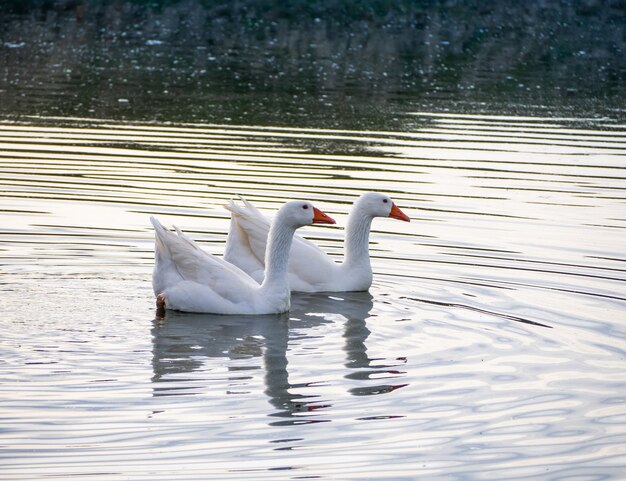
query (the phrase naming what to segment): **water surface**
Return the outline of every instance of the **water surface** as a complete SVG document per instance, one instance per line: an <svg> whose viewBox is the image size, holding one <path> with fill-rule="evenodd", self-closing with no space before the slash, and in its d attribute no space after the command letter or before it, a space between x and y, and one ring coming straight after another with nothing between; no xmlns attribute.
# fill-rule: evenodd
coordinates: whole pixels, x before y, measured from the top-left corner
<svg viewBox="0 0 626 481"><path fill-rule="evenodd" d="M3 480L63 479L126 480L372 479L381 480L622 480L626 471L626 117L626 13L620 1L482 2L304 2L96 1L4 2L0 16L0 468ZM374 281L370 293L294 294L290 314L246 317L170 313L158 320L150 281L154 244L149 215L180 227L211 253L222 254L230 220L223 204L240 194L270 215L287 199L308 199L337 219L337 225L302 228L302 233L340 260L346 216L354 199L369 190L389 193L413 222L375 219L370 239Z"/></svg>
<svg viewBox="0 0 626 481"><path fill-rule="evenodd" d="M87 477L94 479L433 479L621 479L626 465L626 268L624 252L626 127L620 117L549 117L406 111L393 114L407 122L402 130L332 129L240 124L130 122L91 119L36 117L0 121L0 273L1 405L0 462L6 480ZM412 219L411 224L376 218L370 241L375 280L370 293L295 295L289 315L246 317L169 313L157 320L150 281L154 245L148 215L180 227L212 253L222 253L230 219L222 205L239 193L270 215L285 199L309 199L338 220L337 227L310 227L301 231L339 259L343 229L351 202L364 190L387 192Z"/></svg>

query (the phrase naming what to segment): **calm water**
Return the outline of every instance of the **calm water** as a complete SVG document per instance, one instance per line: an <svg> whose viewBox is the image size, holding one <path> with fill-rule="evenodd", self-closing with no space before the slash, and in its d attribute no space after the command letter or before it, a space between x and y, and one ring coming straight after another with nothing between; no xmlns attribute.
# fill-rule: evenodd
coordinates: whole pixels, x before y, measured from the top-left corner
<svg viewBox="0 0 626 481"><path fill-rule="evenodd" d="M0 13L0 477L3 481L44 479L143 480L289 480L293 479L427 481L505 480L578 481L623 480L626 470L626 11L620 1L496 2L487 9L479 2L403 2L387 17L362 11L387 2L351 2L357 13L330 15L339 2L283 2L266 11L254 2L83 1L5 2ZM413 222L375 219L370 241L375 281L369 293L294 295L289 315L248 317L170 313L156 320L151 282L153 239L149 215L178 226L213 253L223 253L230 218L222 205L240 193L270 215L287 199L309 199L338 220L337 226L309 227L300 232L339 258L348 209L361 192L388 192Z"/></svg>
<svg viewBox="0 0 626 481"><path fill-rule="evenodd" d="M1 390L0 397L2 478L7 480L87 477L94 479L413 479L446 480L469 479L622 479L626 464L626 268L624 252L626 181L626 126L616 120L465 115L408 112L405 131L352 131L231 125L130 123L60 118L39 118L0 122ZM286 199L309 198L338 220L338 227L312 227L302 231L331 253L341 255L342 227L352 200L367 189L388 192L412 219L411 224L377 218L371 238L375 280L370 294L296 295L290 315L251 317L196 315L168 312L164 320L156 320L150 281L154 245L148 215L179 226L214 253L223 251L229 219L221 205L239 193L270 213Z"/></svg>

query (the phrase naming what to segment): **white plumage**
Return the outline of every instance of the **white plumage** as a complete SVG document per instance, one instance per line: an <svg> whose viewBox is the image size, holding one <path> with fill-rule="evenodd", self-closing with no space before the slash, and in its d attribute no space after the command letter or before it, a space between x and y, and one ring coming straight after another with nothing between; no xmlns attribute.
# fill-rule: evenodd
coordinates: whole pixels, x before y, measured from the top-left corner
<svg viewBox="0 0 626 481"><path fill-rule="evenodd" d="M267 275L260 284L238 267L201 249L196 243L176 228L176 233L167 230L152 216L151 221L155 230L155 264L153 274L153 287L159 303L164 303L166 308L183 311L225 314L268 314L288 311L290 304L290 290L287 270L290 248L295 231L299 227L316 223L335 223L331 218L306 201L293 201L287 203L279 210L269 231L268 249L263 260L267 267Z"/></svg>
<svg viewBox="0 0 626 481"><path fill-rule="evenodd" d="M345 256L343 262L338 263L311 242L297 235L294 238L289 259L289 281L292 291L315 292L366 291L372 284L372 272L369 254L369 236L372 220L376 217L390 217L406 221L410 220L393 202L387 195L371 192L362 195L354 204L349 215L346 230L344 248ZM239 267L260 283L264 280L265 272L264 256L271 222L249 202L242 199L243 207L232 201L225 207L231 212L231 223L224 258L229 262Z"/></svg>

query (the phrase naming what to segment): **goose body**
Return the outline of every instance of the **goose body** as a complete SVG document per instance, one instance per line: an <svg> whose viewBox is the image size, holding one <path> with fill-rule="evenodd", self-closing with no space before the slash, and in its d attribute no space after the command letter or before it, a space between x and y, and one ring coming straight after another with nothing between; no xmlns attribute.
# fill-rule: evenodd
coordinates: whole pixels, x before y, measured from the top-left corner
<svg viewBox="0 0 626 481"><path fill-rule="evenodd" d="M369 235L372 221L376 217L390 217L406 221L410 220L393 202L389 197L383 194L370 192L362 195L354 204L349 214L344 243L345 256L343 262L338 263L311 242L295 234L291 247L288 269L291 291L310 292L367 291L371 285L373 277L369 254ZM231 201L226 207L231 213L231 221L224 258L247 273L258 282L262 282L265 276L264 254L270 229L270 221L249 202L242 199L243 207Z"/></svg>
<svg viewBox="0 0 626 481"><path fill-rule="evenodd" d="M334 223L333 219L304 201L292 201L281 207L271 225L264 262L268 266L267 275L260 284L240 268L203 250L188 237L176 228L176 233L169 231L152 216L151 221L155 230L155 264L153 272L153 287L158 303L168 309L193 312L224 314L268 314L288 311L290 306L290 289L287 268L290 249L295 231L298 227L315 223Z"/></svg>

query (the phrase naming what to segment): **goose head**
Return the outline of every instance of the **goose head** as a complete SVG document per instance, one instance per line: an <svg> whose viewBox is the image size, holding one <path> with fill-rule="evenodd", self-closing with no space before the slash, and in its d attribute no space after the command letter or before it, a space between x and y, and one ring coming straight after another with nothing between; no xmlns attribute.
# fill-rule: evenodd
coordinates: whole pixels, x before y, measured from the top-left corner
<svg viewBox="0 0 626 481"><path fill-rule="evenodd" d="M372 217L389 217L408 222L410 222L410 218L396 206L390 197L384 194L374 192L370 192L362 195L356 202L355 206L364 213Z"/></svg>
<svg viewBox="0 0 626 481"><path fill-rule="evenodd" d="M313 224L335 224L335 220L320 210L313 206L313 204L307 201L290 201L283 205L279 210L277 214L278 218L285 224L295 227L300 227Z"/></svg>

